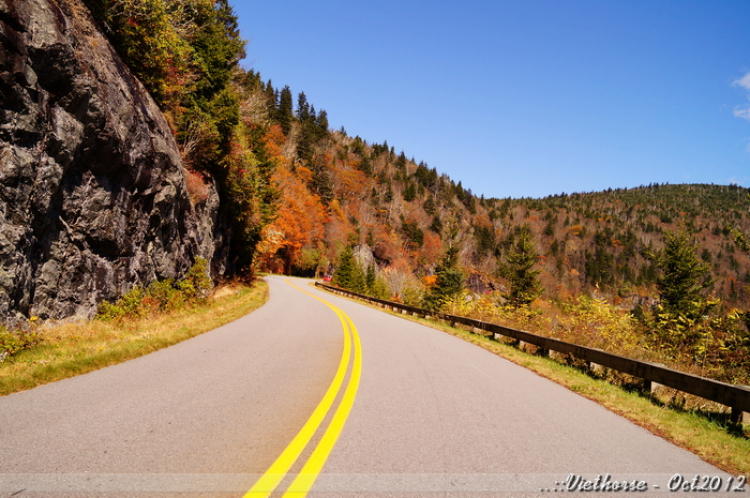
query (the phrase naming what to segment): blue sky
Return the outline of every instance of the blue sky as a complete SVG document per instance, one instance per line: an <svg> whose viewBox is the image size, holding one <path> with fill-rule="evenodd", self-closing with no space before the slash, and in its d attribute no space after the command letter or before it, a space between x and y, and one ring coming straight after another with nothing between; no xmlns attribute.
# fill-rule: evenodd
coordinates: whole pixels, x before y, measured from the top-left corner
<svg viewBox="0 0 750 498"><path fill-rule="evenodd" d="M234 0L233 6L248 45L245 66L254 69L278 88L289 85L295 97L302 90L316 110L326 109L331 127L373 143L384 143L449 176L484 197L534 197L658 183L709 183L750 185L750 7L748 0L679 1L639 0L413 1L340 1L281 0L260 2Z"/></svg>

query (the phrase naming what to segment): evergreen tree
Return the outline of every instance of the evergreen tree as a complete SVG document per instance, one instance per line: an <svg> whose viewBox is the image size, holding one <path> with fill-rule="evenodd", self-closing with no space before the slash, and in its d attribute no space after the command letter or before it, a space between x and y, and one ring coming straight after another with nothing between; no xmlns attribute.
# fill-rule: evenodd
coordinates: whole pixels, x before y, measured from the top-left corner
<svg viewBox="0 0 750 498"><path fill-rule="evenodd" d="M437 278L435 284L429 291L424 300L424 305L427 309L438 310L446 303L460 294L463 288L463 273L456 267L457 261L457 249L451 246L436 269L435 274Z"/></svg>
<svg viewBox="0 0 750 498"><path fill-rule="evenodd" d="M347 247L343 252L337 269L332 278L332 283L341 287L355 292L362 293L366 291L366 277L360 266L354 257L352 247Z"/></svg>
<svg viewBox="0 0 750 498"><path fill-rule="evenodd" d="M403 220L402 223L402 228L408 240L410 245L416 248L421 247L424 243L424 233L418 226L417 222L411 222Z"/></svg>
<svg viewBox="0 0 750 498"><path fill-rule="evenodd" d="M597 245L595 252L592 256L586 251L585 255L586 259L585 267L586 273L586 280L597 286L609 286L614 284L615 263L613 254L606 248L600 245Z"/></svg>
<svg viewBox="0 0 750 498"><path fill-rule="evenodd" d="M270 78L265 85L264 92L269 103L269 109L275 109L277 105L278 99L278 92L274 88Z"/></svg>
<svg viewBox="0 0 750 498"><path fill-rule="evenodd" d="M368 154L362 155L362 157L360 162L357 167L368 176L373 176L373 169L371 160Z"/></svg>
<svg viewBox="0 0 750 498"><path fill-rule="evenodd" d="M208 101L225 89L231 80L234 70L245 55L245 43L240 37L238 21L227 0L217 0L212 10L203 12L198 17L198 24L202 27L197 33L192 43L195 53L197 62L202 71L202 77L196 85L195 94Z"/></svg>
<svg viewBox="0 0 750 498"><path fill-rule="evenodd" d="M319 140L328 137L329 133L329 125L327 112L323 108L318 114L316 122L317 131L316 135Z"/></svg>
<svg viewBox="0 0 750 498"><path fill-rule="evenodd" d="M314 164L318 162L312 163L312 187L315 193L320 196L320 197L326 205L333 199L333 182L324 165Z"/></svg>
<svg viewBox="0 0 750 498"><path fill-rule="evenodd" d="M415 200L417 195L415 183L409 182L403 192L403 197L405 201L410 202Z"/></svg>
<svg viewBox="0 0 750 498"><path fill-rule="evenodd" d="M438 234L441 234L442 232L443 227L439 214L435 214L433 218L432 224L430 225L429 229Z"/></svg>
<svg viewBox="0 0 750 498"><path fill-rule="evenodd" d="M705 313L707 305L707 299L702 295L704 290L714 283L706 279L711 267L698 257L696 246L686 232L665 232L665 248L657 255L651 255L661 273L657 279L656 284L664 311L670 314L687 318L696 318Z"/></svg>
<svg viewBox="0 0 750 498"><path fill-rule="evenodd" d="M532 269L537 263L538 255L532 241L530 228L527 223L518 228L517 239L505 256L505 263L500 266L502 275L508 279L510 289L506 297L512 306L517 307L528 305L541 295L542 291L538 276L541 271Z"/></svg>
<svg viewBox="0 0 750 498"><path fill-rule="evenodd" d="M375 265L369 265L365 277L365 283L368 293L371 293L375 286L377 277L376 272Z"/></svg>
<svg viewBox="0 0 750 498"><path fill-rule="evenodd" d="M298 94L297 117L300 122L304 124L309 120L311 116L310 109L305 93L303 92Z"/></svg>
<svg viewBox="0 0 750 498"><path fill-rule="evenodd" d="M404 152L402 151L397 160L395 164L396 168L401 171L404 172L406 171L406 167L407 161Z"/></svg>
<svg viewBox="0 0 750 498"><path fill-rule="evenodd" d="M275 118L280 125L285 135L288 135L291 130L291 125L293 118L292 105L293 107L292 94L289 86L285 86L281 91L279 96L278 107Z"/></svg>
<svg viewBox="0 0 750 498"><path fill-rule="evenodd" d="M435 215L437 211L437 207L432 196L428 196L424 203L423 208L425 212L429 215L433 216Z"/></svg>
<svg viewBox="0 0 750 498"><path fill-rule="evenodd" d="M494 253L496 246L494 229L492 226L474 225L474 236L476 240L476 246L477 250L480 254L489 253Z"/></svg>
<svg viewBox="0 0 750 498"><path fill-rule="evenodd" d="M386 191L384 195L384 200L386 203L390 203L393 199L393 191L390 184L388 184Z"/></svg>
<svg viewBox="0 0 750 498"><path fill-rule="evenodd" d="M310 123L306 123L301 126L299 135L297 137L297 156L302 163L306 165L312 161L314 154L314 149L313 138L309 124Z"/></svg>

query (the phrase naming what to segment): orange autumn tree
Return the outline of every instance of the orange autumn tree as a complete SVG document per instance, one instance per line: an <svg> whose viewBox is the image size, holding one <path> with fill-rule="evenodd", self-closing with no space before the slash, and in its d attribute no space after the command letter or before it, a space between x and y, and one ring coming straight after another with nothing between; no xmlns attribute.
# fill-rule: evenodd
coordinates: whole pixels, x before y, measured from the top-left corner
<svg viewBox="0 0 750 498"><path fill-rule="evenodd" d="M324 238L324 229L328 216L319 196L311 192L308 187L313 173L307 168L300 166L293 171L281 154L279 146L283 139L283 135L278 127L274 125L266 136L266 149L277 154L278 165L272 178L274 188L281 194L277 204L277 218L265 228L261 248L261 266L266 270L290 274L295 265L299 264L303 248L320 249Z"/></svg>

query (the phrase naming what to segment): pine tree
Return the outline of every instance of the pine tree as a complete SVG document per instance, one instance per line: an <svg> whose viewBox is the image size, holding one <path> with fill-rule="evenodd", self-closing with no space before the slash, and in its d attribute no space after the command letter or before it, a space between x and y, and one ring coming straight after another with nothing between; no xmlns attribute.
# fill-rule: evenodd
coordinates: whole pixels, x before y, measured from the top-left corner
<svg viewBox="0 0 750 498"><path fill-rule="evenodd" d="M211 11L204 11L197 21L201 26L192 44L196 55L196 59L203 73L202 77L198 82L195 92L199 97L208 101L225 89L231 80L233 72L241 59L245 57L245 43L240 37L238 21L227 0L217 0Z"/></svg>
<svg viewBox="0 0 750 498"><path fill-rule="evenodd" d="M434 285L429 291L424 300L424 306L429 309L438 310L446 303L460 294L463 289L463 273L456 267L458 250L454 247L450 247L435 271L436 281Z"/></svg>
<svg viewBox="0 0 750 498"><path fill-rule="evenodd" d="M362 293L366 291L366 282L365 275L360 266L354 257L352 247L347 247L343 252L337 269L333 276L332 283L341 287L355 292Z"/></svg>
<svg viewBox="0 0 750 498"><path fill-rule="evenodd" d="M376 273L375 264L368 266L365 278L365 283L368 293L372 293L375 286L377 276Z"/></svg>
<svg viewBox="0 0 750 498"><path fill-rule="evenodd" d="M404 172L406 171L406 167L407 161L404 152L402 151L397 160L395 164L396 168L401 171Z"/></svg>
<svg viewBox="0 0 750 498"><path fill-rule="evenodd" d="M702 294L704 290L714 283L706 279L711 267L697 256L697 247L686 232L665 232L665 248L657 255L651 255L661 273L657 279L656 284L664 311L670 314L687 318L697 318L706 312L707 300Z"/></svg>
<svg viewBox="0 0 750 498"><path fill-rule="evenodd" d="M437 211L437 207L432 196L428 196L423 205L423 209L428 215L433 216L435 215Z"/></svg>
<svg viewBox="0 0 750 498"><path fill-rule="evenodd" d="M415 248L422 247L424 243L424 233L422 229L418 226L417 222L411 222L403 220L402 223L402 228L409 242L409 245L415 247Z"/></svg>
<svg viewBox="0 0 750 498"><path fill-rule="evenodd" d="M317 129L316 137L317 135L318 140L328 137L329 133L329 125L327 112L323 108L317 115L316 125Z"/></svg>
<svg viewBox="0 0 750 498"><path fill-rule="evenodd" d="M537 263L538 255L532 241L530 227L527 223L518 228L517 239L505 256L505 263L500 266L502 275L508 279L510 289L506 298L512 306L517 307L528 305L541 295L542 291L538 276L541 271L532 269Z"/></svg>
<svg viewBox="0 0 750 498"><path fill-rule="evenodd" d="M436 213L433 218L433 220L429 228L429 229L438 234L441 234L442 232L443 227L439 214Z"/></svg>
<svg viewBox="0 0 750 498"><path fill-rule="evenodd" d="M297 117L300 122L304 124L309 120L311 116L310 109L305 93L303 92L298 94Z"/></svg>
<svg viewBox="0 0 750 498"><path fill-rule="evenodd" d="M403 191L403 199L408 202L415 201L417 193L416 188L413 182L409 182L406 187Z"/></svg>
<svg viewBox="0 0 750 498"><path fill-rule="evenodd" d="M285 86L280 93L278 101L278 107L275 118L280 125L285 135L288 135L291 129L291 125L293 118L292 105L293 107L292 94L289 86Z"/></svg>

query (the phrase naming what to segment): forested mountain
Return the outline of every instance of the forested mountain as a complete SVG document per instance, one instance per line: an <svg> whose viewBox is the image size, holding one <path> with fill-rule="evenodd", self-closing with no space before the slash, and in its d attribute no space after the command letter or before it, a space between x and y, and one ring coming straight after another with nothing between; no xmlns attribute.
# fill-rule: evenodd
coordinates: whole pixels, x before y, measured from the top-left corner
<svg viewBox="0 0 750 498"><path fill-rule="evenodd" d="M418 301L447 253L472 290L479 293L508 287L502 269L523 225L528 227L544 298L561 299L580 293L596 294L630 306L653 297L658 275L656 261L645 256L663 247L665 231L685 230L699 244L701 258L709 264L715 281L708 291L733 306L748 308L749 256L737 248L733 230L750 231L746 190L736 186L692 185L655 185L595 193L563 194L542 199L485 199L462 187L460 179L452 179L386 143L379 144L330 129L326 112L308 101L304 92L293 93L289 87L278 88L255 72L239 67L245 49L237 29L237 21L227 1L195 0L176 2L132 0L87 0L88 5L132 70L144 81L176 132L192 200L198 206L207 199L206 192L214 186L219 190L228 224L232 267L239 272L255 269L314 276L333 273L347 247L353 248L362 267L371 267L387 284L389 297Z"/></svg>
<svg viewBox="0 0 750 498"><path fill-rule="evenodd" d="M277 88L253 71L242 69L238 63L244 53L235 18L227 1L150 2L147 10L141 0L87 0L130 66L145 81L175 128L193 200L199 205L213 181L218 185L234 236L231 251L238 270L253 268L312 276L333 273L346 247L354 247L361 264L374 267L385 280L392 295L415 300L449 249L455 253L455 264L464 274L466 283L476 292L505 288L507 283L500 270L524 223L529 227L544 297L558 300L581 292L594 293L631 306L653 297L657 274L656 263L645 256L663 247L665 231L686 230L699 245L701 258L711 265L714 283L708 291L733 306L748 308L750 267L747 254L737 249L733 230L750 231L746 190L736 186L692 185L655 185L595 193L563 194L542 199L485 199L462 187L460 179L451 179L386 143L378 144L329 129L326 112L307 101L305 92L293 93L289 87Z"/></svg>
<svg viewBox="0 0 750 498"><path fill-rule="evenodd" d="M334 272L346 246L353 246L363 266L373 265L386 281L392 295L417 295L425 277L431 277L449 249L456 251L456 266L463 271L468 286L477 293L506 288L507 280L500 271L523 226L528 225L545 298L563 299L579 293L595 294L632 307L653 297L658 275L656 260L647 256L663 248L665 232L684 231L698 244L701 258L711 266L710 278L715 281L706 291L733 306L747 308L750 279L750 259L737 245L735 232L750 232L748 190L737 186L695 185L654 185L589 193L563 194L540 199L487 199L479 197L444 175L386 144L371 144L358 137L351 138L343 131L328 132L302 92L293 110L288 87L279 92L256 79L256 114L272 122L272 139L283 157L273 176L280 194L278 218L265 229L259 264L265 270L314 276Z"/></svg>
<svg viewBox="0 0 750 498"><path fill-rule="evenodd" d="M462 187L460 180L450 178L387 143L377 144L329 127L327 112L309 102L304 92L293 93L289 87L280 88L239 64L245 54L236 19L227 0L84 0L94 18L132 72L145 84L173 130L193 210L212 214L213 246L212 276L251 275L256 270L315 276L333 274L350 252L361 269L380 282L380 294L420 304L442 270L450 268L464 286L479 294L495 291L507 295L511 277L507 265L519 248L535 256L528 266L541 284L535 296L560 301L582 293L605 298L628 309L654 301L659 273L656 255L664 245L666 232L682 231L697 243L701 259L710 266L705 295L720 297L727 307L749 308L750 261L737 236L750 233L747 191L737 186L693 185L655 185L593 193L564 194L540 199L485 199Z"/></svg>

